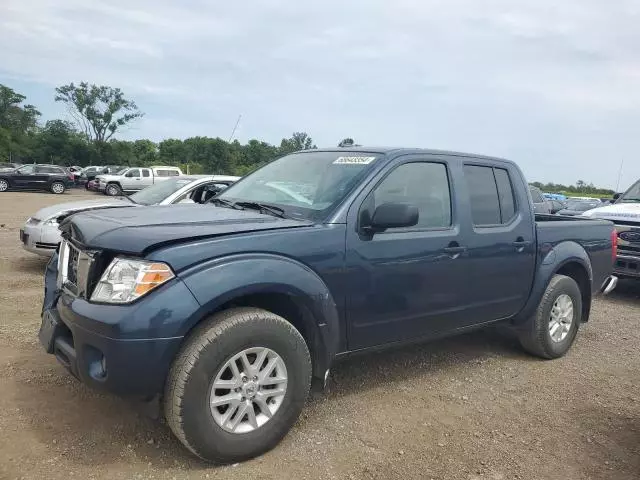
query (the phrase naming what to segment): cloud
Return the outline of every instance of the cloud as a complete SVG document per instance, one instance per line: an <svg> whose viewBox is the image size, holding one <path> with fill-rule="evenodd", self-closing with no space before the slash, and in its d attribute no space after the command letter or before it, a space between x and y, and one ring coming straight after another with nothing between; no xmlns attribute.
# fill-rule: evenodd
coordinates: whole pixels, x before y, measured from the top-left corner
<svg viewBox="0 0 640 480"><path fill-rule="evenodd" d="M517 160L531 179L571 182L580 179L615 186L618 160L626 158L625 178L640 177L640 162L633 162L640 138L630 129L640 121L640 29L640 2L587 0L513 2L509 0L413 0L340 2L336 0L302 2L271 0L258 2L158 1L36 0L5 0L0 17L0 42L5 45L0 66L0 80L18 88L22 81L38 99L61 83L83 80L122 87L148 115L125 136L145 136L154 139L195 135L228 136L239 113L243 115L238 134L241 139L260 138L274 142L296 130L307 130L319 145L333 145L347 135L361 143L435 147L507 156Z"/></svg>

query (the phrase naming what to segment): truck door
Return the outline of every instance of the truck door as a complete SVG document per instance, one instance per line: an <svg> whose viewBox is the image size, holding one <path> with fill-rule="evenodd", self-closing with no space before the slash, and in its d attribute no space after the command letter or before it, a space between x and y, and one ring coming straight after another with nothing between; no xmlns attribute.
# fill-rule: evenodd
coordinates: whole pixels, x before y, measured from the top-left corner
<svg viewBox="0 0 640 480"><path fill-rule="evenodd" d="M146 188L146 187L151 185L154 184L154 177L151 170L147 168L142 168L141 171L141 181L138 189Z"/></svg>
<svg viewBox="0 0 640 480"><path fill-rule="evenodd" d="M141 176L140 169L136 168L132 168L127 171L121 178L121 184L122 188L126 191L135 191L140 190Z"/></svg>
<svg viewBox="0 0 640 480"><path fill-rule="evenodd" d="M348 348L356 349L435 334L456 328L464 316L458 307L461 301L460 281L465 272L464 263L461 258L459 222L452 196L450 168L446 160L425 155L401 157L385 168L371 183L372 187L360 195L351 206L348 215L346 246L346 278L349 286L346 297L348 322ZM392 228L372 234L360 228L379 206L388 203L407 203L418 207L419 217L417 225L404 228Z"/></svg>
<svg viewBox="0 0 640 480"><path fill-rule="evenodd" d="M471 214L471 228L466 236L469 262L466 273L465 302L468 312L466 323L475 324L508 317L516 313L524 306L529 294L535 270L535 226L527 191L520 172L514 167L503 163L489 164L465 163L463 167L464 184L457 190L467 197L467 207Z"/></svg>

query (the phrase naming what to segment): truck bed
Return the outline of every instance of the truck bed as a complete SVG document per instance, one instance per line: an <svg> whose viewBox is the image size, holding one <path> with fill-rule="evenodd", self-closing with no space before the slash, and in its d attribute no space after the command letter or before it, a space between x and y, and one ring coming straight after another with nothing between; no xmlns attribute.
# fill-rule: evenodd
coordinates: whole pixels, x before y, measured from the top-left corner
<svg viewBox="0 0 640 480"><path fill-rule="evenodd" d="M571 244L578 244L586 251L591 262L593 279L592 286L593 292L597 291L609 275L611 271L613 261L612 256L612 233L614 227L611 221L591 219L583 217L575 217L544 214L535 214L536 236L539 255L538 261L542 261L545 256L554 248L571 248Z"/></svg>

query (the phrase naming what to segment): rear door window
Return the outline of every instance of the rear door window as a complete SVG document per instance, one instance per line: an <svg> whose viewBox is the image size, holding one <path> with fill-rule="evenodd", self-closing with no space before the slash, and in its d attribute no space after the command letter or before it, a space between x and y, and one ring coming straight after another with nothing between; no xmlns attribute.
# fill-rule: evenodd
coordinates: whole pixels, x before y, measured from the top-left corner
<svg viewBox="0 0 640 480"><path fill-rule="evenodd" d="M150 175L150 173L148 169L143 169L142 172L142 176L145 177L149 177Z"/></svg>
<svg viewBox="0 0 640 480"><path fill-rule="evenodd" d="M468 187L473 224L476 226L500 225L501 221L499 198L496 183L493 172L493 168L484 166L464 165L464 175Z"/></svg>
<svg viewBox="0 0 640 480"><path fill-rule="evenodd" d="M516 206L514 193L511 181L507 169L493 168L498 192L501 215L501 223L507 223L516 215Z"/></svg>

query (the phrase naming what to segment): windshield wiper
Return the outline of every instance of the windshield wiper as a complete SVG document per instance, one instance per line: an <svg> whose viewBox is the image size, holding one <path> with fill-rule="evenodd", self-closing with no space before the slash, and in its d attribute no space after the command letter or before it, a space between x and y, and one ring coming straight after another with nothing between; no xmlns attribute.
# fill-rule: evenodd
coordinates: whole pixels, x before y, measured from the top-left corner
<svg viewBox="0 0 640 480"><path fill-rule="evenodd" d="M215 197L210 200L206 203L219 204L225 206L225 207L234 209L239 210L245 209L235 203L228 200Z"/></svg>
<svg viewBox="0 0 640 480"><path fill-rule="evenodd" d="M284 209L270 205L262 203L245 201L237 201L233 205L241 207L260 211L262 213L267 213L273 216L281 218L291 218L286 215Z"/></svg>

